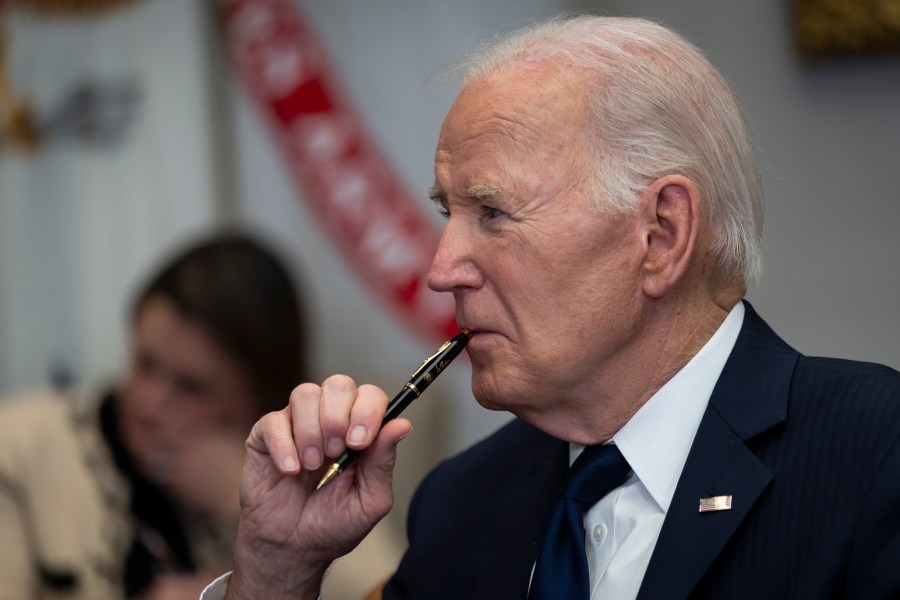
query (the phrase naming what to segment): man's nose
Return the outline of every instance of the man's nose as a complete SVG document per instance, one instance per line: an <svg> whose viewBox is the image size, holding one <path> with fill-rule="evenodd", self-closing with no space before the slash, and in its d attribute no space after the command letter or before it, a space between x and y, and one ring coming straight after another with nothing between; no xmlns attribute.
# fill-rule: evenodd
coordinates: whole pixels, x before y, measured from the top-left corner
<svg viewBox="0 0 900 600"><path fill-rule="evenodd" d="M460 224L456 223L451 217L443 231L426 280L428 286L433 290L439 292L452 292L462 288L475 288L480 287L482 279L475 261L474 243L471 237Z"/></svg>

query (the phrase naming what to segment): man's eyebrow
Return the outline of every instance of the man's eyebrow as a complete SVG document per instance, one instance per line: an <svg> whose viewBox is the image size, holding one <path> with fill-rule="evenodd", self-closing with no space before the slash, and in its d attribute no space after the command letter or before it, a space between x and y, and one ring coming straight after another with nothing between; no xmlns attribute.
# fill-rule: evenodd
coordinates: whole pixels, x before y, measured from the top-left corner
<svg viewBox="0 0 900 600"><path fill-rule="evenodd" d="M502 199L508 198L510 195L507 189L500 186L481 184L476 184L469 187L466 191L466 196L479 199L489 197L494 197Z"/></svg>
<svg viewBox="0 0 900 600"><path fill-rule="evenodd" d="M512 196L505 188L496 185L480 184L475 184L466 189L465 198L482 199L490 197L500 199L507 199ZM437 204L446 205L447 199L445 191L436 183L428 188L428 197Z"/></svg>

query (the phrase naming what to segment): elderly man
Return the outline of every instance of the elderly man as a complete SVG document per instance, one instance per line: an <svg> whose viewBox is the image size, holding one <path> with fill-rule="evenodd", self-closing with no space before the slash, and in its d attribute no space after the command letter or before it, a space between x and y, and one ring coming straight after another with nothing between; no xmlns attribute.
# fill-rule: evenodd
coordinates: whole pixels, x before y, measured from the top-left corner
<svg viewBox="0 0 900 600"><path fill-rule="evenodd" d="M409 511L409 551L383 592L385 598L896 598L900 589L900 374L881 366L801 356L777 337L742 298L761 269L762 192L752 149L739 106L722 78L696 49L676 34L646 21L586 16L540 24L481 50L464 64L463 89L444 122L436 152L434 198L448 218L428 279L433 289L454 294L459 325L474 331L469 347L474 395L487 408L510 411L518 418L482 443L439 466L422 484ZM399 418L378 431L388 398L382 390L335 375L320 386L305 383L294 390L288 407L259 421L250 437L242 487L242 521L228 593L231 598L316 598L328 564L354 547L390 508L395 447L412 425ZM366 451L353 467L317 493L313 491L327 457L336 457L347 447Z"/></svg>

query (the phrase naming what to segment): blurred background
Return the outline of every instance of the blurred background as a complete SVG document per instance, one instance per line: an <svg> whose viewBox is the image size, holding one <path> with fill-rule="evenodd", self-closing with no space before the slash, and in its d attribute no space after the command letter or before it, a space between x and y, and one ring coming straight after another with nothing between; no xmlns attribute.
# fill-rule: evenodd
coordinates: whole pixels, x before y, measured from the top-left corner
<svg viewBox="0 0 900 600"><path fill-rule="evenodd" d="M759 1L573 0L384 0L380 2L291 0L188 1L178 0L0 1L3 18L0 83L4 125L0 133L0 393L41 385L79 384L114 374L127 346L127 308L134 286L171 249L213 229L235 226L250 230L277 248L294 269L311 313L315 375L342 372L393 392L442 339L440 323L424 324L423 310L446 315L447 303L418 289L416 307L376 286L386 263L373 264L363 223L346 223L354 214L366 222L365 194L353 194L349 183L338 193L318 179L304 152L333 146L342 134L360 142L378 179L383 206L416 228L411 252L427 256L442 223L427 198L437 131L456 90L435 80L439 70L477 42L557 13L582 10L653 18L675 28L699 46L730 81L750 117L761 156L768 199L765 274L749 298L772 326L801 352L876 361L898 368L900 253L900 51L900 1L763 0ZM461 359L409 413L417 428L399 466L398 503L391 526L402 536L402 515L416 481L434 462L492 431L508 417L481 410L470 396L468 365ZM289 108L321 109L284 100L310 77L321 83L317 102L340 108L338 124L309 134L289 123ZM330 221L322 202L344 203L344 221ZM356 236L342 235L350 225L361 228ZM332 163L330 186L342 171Z"/></svg>

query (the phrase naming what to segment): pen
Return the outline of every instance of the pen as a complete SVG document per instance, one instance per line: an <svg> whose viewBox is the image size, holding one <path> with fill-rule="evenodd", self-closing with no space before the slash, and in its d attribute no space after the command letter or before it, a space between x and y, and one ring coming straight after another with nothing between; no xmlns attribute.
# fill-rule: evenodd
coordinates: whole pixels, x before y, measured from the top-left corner
<svg viewBox="0 0 900 600"><path fill-rule="evenodd" d="M472 334L471 330L463 328L461 332L446 342L417 369L402 389L391 401L388 406L380 427L399 416L406 407L415 399L419 397L434 380L460 353L468 342ZM348 448L328 470L317 485L316 490L321 488L335 478L359 456L362 452Z"/></svg>

